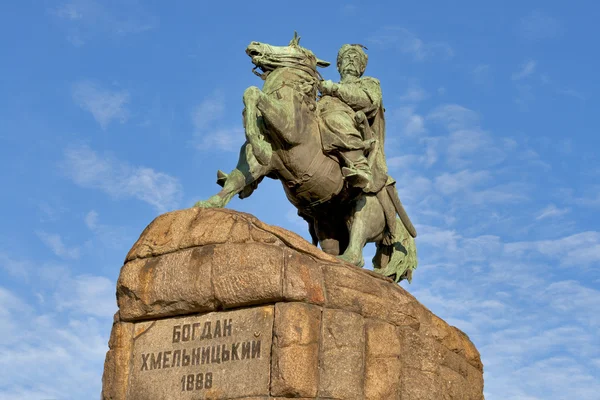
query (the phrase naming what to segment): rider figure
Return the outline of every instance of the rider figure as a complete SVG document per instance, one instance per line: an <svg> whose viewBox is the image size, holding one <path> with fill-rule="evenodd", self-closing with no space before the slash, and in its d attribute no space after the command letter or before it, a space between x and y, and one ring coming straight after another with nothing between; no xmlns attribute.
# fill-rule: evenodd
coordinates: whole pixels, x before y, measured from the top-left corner
<svg viewBox="0 0 600 400"><path fill-rule="evenodd" d="M372 180L372 173L365 155L365 151L370 149L372 142L371 138L365 136L365 128L381 109L382 97L379 81L375 78L362 76L366 68L368 58L363 50L363 46L358 44L344 44L339 51L337 58L337 67L341 77L340 83L335 83L330 80L321 82L321 90L322 98L318 101L320 114L322 120L321 133L325 152L338 154L346 165L342 171L350 186L366 189Z"/></svg>

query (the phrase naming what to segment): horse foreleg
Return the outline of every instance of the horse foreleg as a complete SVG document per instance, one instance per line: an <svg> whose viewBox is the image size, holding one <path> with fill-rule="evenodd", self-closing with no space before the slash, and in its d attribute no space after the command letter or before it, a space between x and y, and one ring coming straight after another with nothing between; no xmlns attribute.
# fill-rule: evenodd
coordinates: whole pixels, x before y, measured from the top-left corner
<svg viewBox="0 0 600 400"><path fill-rule="evenodd" d="M269 173L270 167L259 164L252 151L252 146L247 142L241 147L238 163L236 167L225 179L223 183L223 187L221 191L207 200L198 202L193 206L205 208L224 208L234 196L242 191L246 187L252 184Z"/></svg>
<svg viewBox="0 0 600 400"><path fill-rule="evenodd" d="M375 196L367 195L363 195L356 201L352 216L348 220L348 227L350 234L349 243L343 254L339 258L345 261L360 267L364 267L363 249L367 242L369 242L381 240L385 227L385 216L379 202Z"/></svg>
<svg viewBox="0 0 600 400"><path fill-rule="evenodd" d="M303 131L303 125L305 122L300 116L297 106L294 102L281 101L274 96L268 96L261 92L262 96L260 95L256 104L269 130L277 132L279 138L286 143L298 143L298 138L296 136Z"/></svg>
<svg viewBox="0 0 600 400"><path fill-rule="evenodd" d="M244 109L244 125L246 137L252 148L252 151L258 163L264 166L268 165L272 156L272 149L270 143L265 140L262 132L261 131L261 125L259 122L259 112L257 105L261 98L266 96L259 88L252 86L245 90L243 95Z"/></svg>

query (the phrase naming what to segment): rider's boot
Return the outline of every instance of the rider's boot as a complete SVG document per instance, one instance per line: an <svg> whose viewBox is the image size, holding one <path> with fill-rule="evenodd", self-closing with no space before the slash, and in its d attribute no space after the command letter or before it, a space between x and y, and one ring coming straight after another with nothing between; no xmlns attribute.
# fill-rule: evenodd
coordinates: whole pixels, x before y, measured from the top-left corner
<svg viewBox="0 0 600 400"><path fill-rule="evenodd" d="M367 188L372 179L372 174L366 158L361 150L353 150L344 153L344 157L348 162L348 166L342 168L342 173L345 179L351 187L363 189Z"/></svg>

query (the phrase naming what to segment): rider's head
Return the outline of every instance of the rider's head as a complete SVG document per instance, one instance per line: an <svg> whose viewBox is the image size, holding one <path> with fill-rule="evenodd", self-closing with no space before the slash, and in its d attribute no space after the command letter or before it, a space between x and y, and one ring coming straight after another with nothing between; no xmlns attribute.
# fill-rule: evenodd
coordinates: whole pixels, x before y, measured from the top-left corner
<svg viewBox="0 0 600 400"><path fill-rule="evenodd" d="M363 50L364 46L357 44L344 44L338 52L337 61L337 66L338 70L342 76L350 75L358 77L362 76L367 66L368 57Z"/></svg>

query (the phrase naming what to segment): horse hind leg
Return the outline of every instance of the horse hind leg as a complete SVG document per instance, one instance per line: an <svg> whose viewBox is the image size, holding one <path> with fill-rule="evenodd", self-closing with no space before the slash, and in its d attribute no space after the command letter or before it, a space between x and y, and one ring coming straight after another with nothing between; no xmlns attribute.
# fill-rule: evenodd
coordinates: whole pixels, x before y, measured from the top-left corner
<svg viewBox="0 0 600 400"><path fill-rule="evenodd" d="M348 221L349 236L349 243L343 254L337 258L363 268L365 263L363 255L363 249L367 242L381 241L385 227L385 216L381 207L375 196L363 195L355 202L354 213Z"/></svg>
<svg viewBox="0 0 600 400"><path fill-rule="evenodd" d="M317 238L322 250L326 253L334 256L338 256L347 244L347 233L341 225L341 230L339 224L335 223L335 218L330 220L325 218L316 218L313 225L316 238Z"/></svg>

